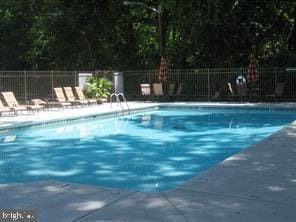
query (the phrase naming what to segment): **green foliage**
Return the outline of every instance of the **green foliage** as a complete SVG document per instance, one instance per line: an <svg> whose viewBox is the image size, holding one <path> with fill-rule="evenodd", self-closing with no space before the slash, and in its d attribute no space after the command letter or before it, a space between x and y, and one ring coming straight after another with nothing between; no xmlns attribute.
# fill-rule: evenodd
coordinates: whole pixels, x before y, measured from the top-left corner
<svg viewBox="0 0 296 222"><path fill-rule="evenodd" d="M109 80L105 78L96 78L92 77L87 80L87 86L85 92L87 97L106 98L108 99L110 95L113 83Z"/></svg>
<svg viewBox="0 0 296 222"><path fill-rule="evenodd" d="M157 14L146 8L134 5L124 6L123 1L115 0L106 1L100 0L90 0L86 1L74 0L70 1L60 0L0 0L0 68L11 70L31 69L36 70L91 70L114 69L120 70L133 69L154 69L159 67L159 42L157 24ZM175 0L162 0L158 1L142 0L144 4L155 7L160 3L163 9L162 20L167 61L172 68L233 67L247 66L247 60L252 46L255 46L259 64L275 66L283 64L294 67L296 54L287 52L287 44L295 18L292 11L296 9L296 1L264 0L197 0L193 1Z"/></svg>

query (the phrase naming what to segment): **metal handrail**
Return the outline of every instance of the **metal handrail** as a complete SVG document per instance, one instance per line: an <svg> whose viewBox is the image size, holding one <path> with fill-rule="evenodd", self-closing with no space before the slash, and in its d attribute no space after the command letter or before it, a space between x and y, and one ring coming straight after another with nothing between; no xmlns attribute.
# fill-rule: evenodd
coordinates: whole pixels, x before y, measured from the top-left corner
<svg viewBox="0 0 296 222"><path fill-rule="evenodd" d="M123 101L126 105L128 110L129 115L130 113L130 108L127 102L125 95L122 93L118 93L118 95L117 93L119 100L121 96L123 100Z"/></svg>
<svg viewBox="0 0 296 222"><path fill-rule="evenodd" d="M116 99L116 101L117 103L118 97L116 93L112 93L110 96L110 105L112 109L112 106L113 100L112 99L114 95Z"/></svg>
<svg viewBox="0 0 296 222"><path fill-rule="evenodd" d="M121 103L117 94L118 93L112 93L110 96L110 107L112 108L113 101L113 97L115 97L117 106L118 108L118 103L120 105L122 112L124 115L123 107Z"/></svg>
<svg viewBox="0 0 296 222"><path fill-rule="evenodd" d="M116 99L117 107L118 105L119 104L121 108L122 114L124 114L124 108L120 99L121 96L123 100L123 103L124 101L126 105L129 113L130 115L130 109L128 104L126 98L123 93L112 93L110 96L110 105L112 109L113 100L112 100L114 96Z"/></svg>

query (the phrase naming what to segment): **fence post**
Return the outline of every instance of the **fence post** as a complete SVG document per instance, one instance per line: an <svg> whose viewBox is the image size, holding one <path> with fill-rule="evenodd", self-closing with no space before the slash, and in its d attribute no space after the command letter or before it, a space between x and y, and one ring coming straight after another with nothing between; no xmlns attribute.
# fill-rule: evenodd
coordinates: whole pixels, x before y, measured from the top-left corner
<svg viewBox="0 0 296 222"><path fill-rule="evenodd" d="M54 84L53 80L54 82L53 75L53 69L51 72L51 100L53 100L53 96L54 92L53 87L54 89Z"/></svg>
<svg viewBox="0 0 296 222"><path fill-rule="evenodd" d="M25 103L27 100L27 79L26 70L24 70L24 91Z"/></svg>
<svg viewBox="0 0 296 222"><path fill-rule="evenodd" d="M77 73L75 69L74 74L74 86L77 86L77 79L76 76L77 78Z"/></svg>
<svg viewBox="0 0 296 222"><path fill-rule="evenodd" d="M208 102L210 99L210 70L208 67L208 81L207 79L208 83L207 86L208 84L208 93L207 91L208 95Z"/></svg>

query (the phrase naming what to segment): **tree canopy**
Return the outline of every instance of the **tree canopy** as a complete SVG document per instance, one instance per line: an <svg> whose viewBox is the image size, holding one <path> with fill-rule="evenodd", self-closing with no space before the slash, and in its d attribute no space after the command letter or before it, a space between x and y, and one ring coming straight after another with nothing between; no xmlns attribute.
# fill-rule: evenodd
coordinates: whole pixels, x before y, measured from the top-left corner
<svg viewBox="0 0 296 222"><path fill-rule="evenodd" d="M157 24L157 13L138 5L131 5L125 6L121 0L89 0L85 1L77 0L0 0L0 69L5 70L88 70L111 69L121 70L132 69L153 69L159 67L159 38ZM156 8L160 3L163 9L162 18L166 58L170 67L175 69L188 68L223 67L238 67L247 66L250 52L254 48L260 66L296 66L296 53L288 50L289 39L296 23L296 1L286 0L198 0L191 1L179 0L143 0L142 3Z"/></svg>

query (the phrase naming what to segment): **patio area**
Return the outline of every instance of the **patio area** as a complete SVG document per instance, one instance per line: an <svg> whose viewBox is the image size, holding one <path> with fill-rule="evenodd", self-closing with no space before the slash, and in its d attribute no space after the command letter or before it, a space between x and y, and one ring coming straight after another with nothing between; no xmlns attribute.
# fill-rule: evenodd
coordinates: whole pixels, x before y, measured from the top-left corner
<svg viewBox="0 0 296 222"><path fill-rule="evenodd" d="M249 148L227 159L177 188L166 192L139 192L78 184L67 183L60 181L44 181L18 184L0 185L0 209L35 209L37 214L37 221L131 221L236 221L252 221L265 222L282 221L291 222L295 220L296 214L296 161L296 127L295 123L284 128ZM1 117L1 128L40 124L50 121L55 121L67 118L76 118L82 114L77 113L77 109L66 109L62 112L57 110L41 112L34 115L5 116ZM94 116L98 114L110 114L118 112L116 105L111 109L109 104L100 105L81 109L84 117ZM192 103L177 103L182 105L219 106L254 106L254 104ZM157 103L135 103L129 103L131 110L158 107ZM277 104L276 107L289 108L295 108L295 104ZM268 104L256 104L260 107L273 107Z"/></svg>

